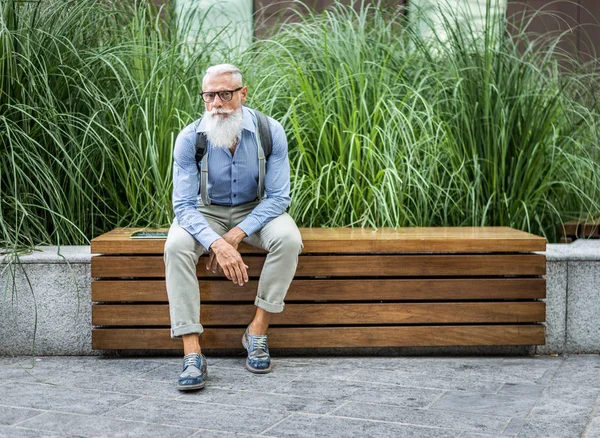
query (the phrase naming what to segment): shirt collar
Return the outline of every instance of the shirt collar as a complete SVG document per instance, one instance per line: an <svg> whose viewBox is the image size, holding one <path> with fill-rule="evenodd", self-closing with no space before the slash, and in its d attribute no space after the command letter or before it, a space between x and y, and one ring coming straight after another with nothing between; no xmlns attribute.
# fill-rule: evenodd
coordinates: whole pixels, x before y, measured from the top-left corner
<svg viewBox="0 0 600 438"><path fill-rule="evenodd" d="M242 117L243 121L242 128L247 130L253 133L255 133L254 117L251 111L246 106L242 106ZM200 121L196 130L196 132L206 132L205 116L203 116Z"/></svg>

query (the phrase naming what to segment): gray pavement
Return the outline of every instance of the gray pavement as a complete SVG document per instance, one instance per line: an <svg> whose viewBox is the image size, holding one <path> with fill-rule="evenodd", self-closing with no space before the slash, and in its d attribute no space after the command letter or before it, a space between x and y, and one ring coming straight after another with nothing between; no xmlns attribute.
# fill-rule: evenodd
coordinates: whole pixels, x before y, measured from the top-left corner
<svg viewBox="0 0 600 438"><path fill-rule="evenodd" d="M345 357L319 358L274 357L273 373L266 375L252 375L244 369L244 358L209 358L209 380L205 389L191 393L179 393L174 386L180 370L180 358L35 357L0 358L0 437L80 436L85 437L226 437L237 436L308 437L456 437L464 438L505 437L600 437L600 355L572 355L568 356L484 357Z"/></svg>

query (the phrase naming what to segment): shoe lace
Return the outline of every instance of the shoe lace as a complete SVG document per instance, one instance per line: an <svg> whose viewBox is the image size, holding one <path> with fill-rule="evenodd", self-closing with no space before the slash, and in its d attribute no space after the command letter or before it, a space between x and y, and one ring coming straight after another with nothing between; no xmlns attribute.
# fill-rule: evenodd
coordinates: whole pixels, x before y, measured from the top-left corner
<svg viewBox="0 0 600 438"><path fill-rule="evenodd" d="M184 357L184 368L186 368L189 366L196 366L197 362L198 354L189 354Z"/></svg>
<svg viewBox="0 0 600 438"><path fill-rule="evenodd" d="M256 336L254 339L254 345L255 349L262 349L264 352L267 348L267 336Z"/></svg>

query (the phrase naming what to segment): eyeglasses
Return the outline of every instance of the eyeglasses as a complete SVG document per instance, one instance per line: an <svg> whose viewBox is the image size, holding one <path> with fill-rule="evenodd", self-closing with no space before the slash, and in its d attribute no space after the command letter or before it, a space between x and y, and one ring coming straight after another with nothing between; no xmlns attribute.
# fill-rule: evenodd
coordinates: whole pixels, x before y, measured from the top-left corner
<svg viewBox="0 0 600 438"><path fill-rule="evenodd" d="M201 95L204 102L209 103L213 102L217 94L222 102L226 102L231 101L233 97L233 93L234 93L242 89L244 87L240 87L234 90L224 90L216 92L202 92Z"/></svg>

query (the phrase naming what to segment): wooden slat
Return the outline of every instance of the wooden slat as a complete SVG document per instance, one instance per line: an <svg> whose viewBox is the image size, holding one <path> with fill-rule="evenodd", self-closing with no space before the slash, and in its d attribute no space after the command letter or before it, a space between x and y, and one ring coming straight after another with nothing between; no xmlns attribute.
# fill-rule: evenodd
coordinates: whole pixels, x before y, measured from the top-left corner
<svg viewBox="0 0 600 438"><path fill-rule="evenodd" d="M271 325L331 325L389 324L488 323L543 322L545 318L545 302L487 302L481 303L391 303L367 304L363 303L343 304L288 304L283 312L271 315ZM169 305L93 305L92 312L92 324L96 326L151 326L170 325ZM201 319L203 326L247 326L252 320L257 307L249 304L203 304L201 308Z"/></svg>
<svg viewBox="0 0 600 438"><path fill-rule="evenodd" d="M545 251L547 241L542 237L507 227L408 227L406 228L380 228L376 230L369 228L300 228L304 245L303 253L412 253L509 252ZM91 239L91 254L163 254L165 239L130 239L130 233L141 228L120 228ZM240 252L245 253L264 252L243 243L240 247ZM163 232L169 229L158 229Z"/></svg>
<svg viewBox="0 0 600 438"><path fill-rule="evenodd" d="M477 276L524 275L545 275L545 256L533 254L509 255L415 255L337 256L300 256L296 277L313 276ZM97 256L92 258L91 275L97 278L139 277L156 278L164 278L165 269L162 256ZM245 256L244 261L249 267L248 271L250 276L259 277L265 258L261 256ZM202 259L197 266L197 277L223 277L205 269Z"/></svg>
<svg viewBox="0 0 600 438"><path fill-rule="evenodd" d="M543 325L465 325L467 326L381 327L302 328L270 328L269 333L269 348L311 348L362 347L447 346L504 345L543 345L545 341L545 329ZM182 339L171 339L169 329L92 329L92 349L153 349L182 350ZM245 328L215 329L205 329L201 337L201 344L203 349L217 349L230 348L241 349L241 337Z"/></svg>
<svg viewBox="0 0 600 438"><path fill-rule="evenodd" d="M319 300L337 301L400 300L456 300L479 299L541 299L546 297L546 282L544 278L494 278L492 279L440 279L418 280L401 279L339 280L293 280L285 298L285 302ZM92 280L92 302L168 302L165 280L138 280L134 281L120 280ZM199 286L202 303L214 301L244 301L253 302L256 295L258 281L252 280L241 288L226 280L199 280Z"/></svg>

